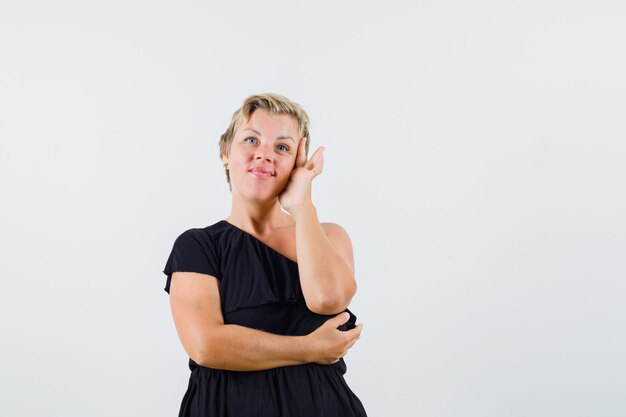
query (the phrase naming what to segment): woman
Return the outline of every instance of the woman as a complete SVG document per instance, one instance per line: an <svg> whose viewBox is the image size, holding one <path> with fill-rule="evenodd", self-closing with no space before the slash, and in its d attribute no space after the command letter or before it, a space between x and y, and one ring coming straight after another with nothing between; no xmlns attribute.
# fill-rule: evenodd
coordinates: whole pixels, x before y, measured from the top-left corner
<svg viewBox="0 0 626 417"><path fill-rule="evenodd" d="M308 162L309 132L308 116L299 105L278 94L251 95L234 114L229 127L220 139L220 153L232 197L232 208L229 217L205 228L188 229L177 238L164 270L175 326L182 344L189 357L190 379L178 416L367 416L362 404L343 379L346 367L343 357L359 337L363 324L355 325L356 318L347 308L356 290L352 249L349 236L338 224L319 222L311 197L311 182L323 169L323 148L318 148Z"/></svg>

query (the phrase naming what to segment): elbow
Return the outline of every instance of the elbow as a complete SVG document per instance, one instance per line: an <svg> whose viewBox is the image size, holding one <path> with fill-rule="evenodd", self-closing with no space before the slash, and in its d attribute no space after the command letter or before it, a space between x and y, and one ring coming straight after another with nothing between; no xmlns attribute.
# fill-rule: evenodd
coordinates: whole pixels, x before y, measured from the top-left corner
<svg viewBox="0 0 626 417"><path fill-rule="evenodd" d="M192 352L188 352L190 358L196 363L201 366L206 367L212 367L211 360L212 356L210 352L206 349L198 349Z"/></svg>
<svg viewBox="0 0 626 417"><path fill-rule="evenodd" d="M330 299L326 299L311 303L307 303L307 307L313 312L317 314L324 315L333 315L338 314L342 312L347 308L349 304L349 300L343 302Z"/></svg>
<svg viewBox="0 0 626 417"><path fill-rule="evenodd" d="M310 302L307 300L307 308L316 314L325 315L329 315L338 314L344 311L349 305L356 291L356 282L352 287L343 293L336 292L320 296Z"/></svg>
<svg viewBox="0 0 626 417"><path fill-rule="evenodd" d="M221 353L217 348L216 344L209 341L205 341L204 343L189 352L189 357L200 366L212 368L219 368L221 365L220 357Z"/></svg>
<svg viewBox="0 0 626 417"><path fill-rule="evenodd" d="M214 352L200 352L196 354L195 358L190 356L191 359L199 365L204 367L218 369L223 369L224 361L219 359L219 355Z"/></svg>

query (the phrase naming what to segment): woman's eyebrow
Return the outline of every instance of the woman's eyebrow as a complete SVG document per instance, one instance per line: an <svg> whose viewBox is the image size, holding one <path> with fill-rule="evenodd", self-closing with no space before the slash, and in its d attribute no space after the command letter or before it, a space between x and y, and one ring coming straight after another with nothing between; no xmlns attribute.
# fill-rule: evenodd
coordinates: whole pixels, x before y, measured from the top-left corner
<svg viewBox="0 0 626 417"><path fill-rule="evenodd" d="M290 136L280 136L275 139L279 140L284 139L289 139L293 141L295 144L295 140ZM262 136L261 133L254 129L250 128L245 128L244 131L247 130L249 130L255 133L260 136Z"/></svg>

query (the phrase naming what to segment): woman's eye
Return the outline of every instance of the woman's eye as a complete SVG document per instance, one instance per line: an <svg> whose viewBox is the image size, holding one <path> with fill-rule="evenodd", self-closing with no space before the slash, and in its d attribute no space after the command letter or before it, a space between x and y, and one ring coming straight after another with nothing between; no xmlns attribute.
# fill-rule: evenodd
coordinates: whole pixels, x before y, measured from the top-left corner
<svg viewBox="0 0 626 417"><path fill-rule="evenodd" d="M250 144L253 144L257 142L257 139L253 137L248 137L244 139L243 138L243 142L246 142ZM281 151L286 152L287 152L291 149L289 147L283 144L281 144L277 146Z"/></svg>

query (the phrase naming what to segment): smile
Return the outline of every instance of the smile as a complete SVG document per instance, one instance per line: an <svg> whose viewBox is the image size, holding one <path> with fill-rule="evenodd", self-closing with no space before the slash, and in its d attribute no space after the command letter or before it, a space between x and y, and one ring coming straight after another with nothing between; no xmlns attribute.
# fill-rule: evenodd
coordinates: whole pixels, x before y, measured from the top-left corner
<svg viewBox="0 0 626 417"><path fill-rule="evenodd" d="M269 178L273 176L271 173L255 170L249 172L251 173L251 174L259 178L264 179Z"/></svg>

